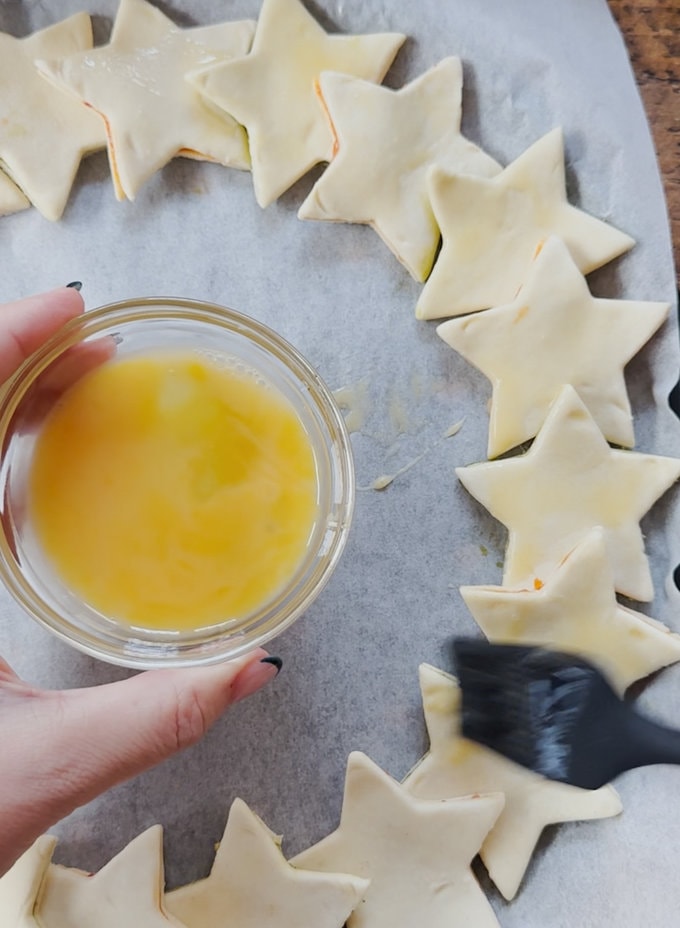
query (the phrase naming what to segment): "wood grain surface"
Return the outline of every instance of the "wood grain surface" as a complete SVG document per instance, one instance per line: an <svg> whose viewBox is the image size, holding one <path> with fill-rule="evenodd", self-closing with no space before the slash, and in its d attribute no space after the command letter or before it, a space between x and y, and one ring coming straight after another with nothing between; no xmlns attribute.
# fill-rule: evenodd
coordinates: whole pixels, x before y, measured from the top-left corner
<svg viewBox="0 0 680 928"><path fill-rule="evenodd" d="M651 127L665 188L674 246L676 277L680 287L680 0L609 0L610 7L624 36L643 101Z"/></svg>

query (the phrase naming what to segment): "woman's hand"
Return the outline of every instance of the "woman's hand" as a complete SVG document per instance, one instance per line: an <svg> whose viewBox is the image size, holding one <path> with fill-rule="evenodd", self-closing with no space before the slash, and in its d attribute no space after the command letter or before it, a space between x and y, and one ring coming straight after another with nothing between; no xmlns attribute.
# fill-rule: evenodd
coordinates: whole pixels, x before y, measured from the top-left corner
<svg viewBox="0 0 680 928"><path fill-rule="evenodd" d="M0 873L4 873L38 836L65 815L112 786L139 773L199 740L229 705L257 691L278 673L280 661L260 649L238 660L205 668L152 671L99 687L60 691L43 691L21 681L0 657ZM27 357L66 322L83 311L83 301L76 289L62 289L0 307L0 380L5 381Z"/></svg>

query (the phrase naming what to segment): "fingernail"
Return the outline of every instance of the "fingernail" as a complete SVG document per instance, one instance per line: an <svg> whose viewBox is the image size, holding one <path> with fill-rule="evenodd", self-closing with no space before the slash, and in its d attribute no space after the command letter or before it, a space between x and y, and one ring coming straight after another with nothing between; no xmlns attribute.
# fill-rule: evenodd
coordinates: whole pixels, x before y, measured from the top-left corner
<svg viewBox="0 0 680 928"><path fill-rule="evenodd" d="M278 658L266 659L248 664L244 670L237 676L232 685L231 696L231 702L235 703L255 693L278 675L281 662Z"/></svg>
<svg viewBox="0 0 680 928"><path fill-rule="evenodd" d="M277 675L281 671L283 662L282 659L276 656L268 656L262 659L261 659L260 663L265 664L270 664L276 668Z"/></svg>
<svg viewBox="0 0 680 928"><path fill-rule="evenodd" d="M73 281L65 285L67 288L71 288L77 290L77 291L81 291L82 286L82 282L80 281Z"/></svg>

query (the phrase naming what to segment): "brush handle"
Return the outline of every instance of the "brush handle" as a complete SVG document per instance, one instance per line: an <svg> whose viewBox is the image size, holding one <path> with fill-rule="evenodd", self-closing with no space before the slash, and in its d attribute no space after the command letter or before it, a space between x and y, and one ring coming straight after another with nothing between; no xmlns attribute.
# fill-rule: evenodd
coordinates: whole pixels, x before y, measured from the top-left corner
<svg viewBox="0 0 680 928"><path fill-rule="evenodd" d="M627 720L624 741L620 748L618 759L620 772L642 766L661 764L680 765L680 732L658 724L632 711Z"/></svg>

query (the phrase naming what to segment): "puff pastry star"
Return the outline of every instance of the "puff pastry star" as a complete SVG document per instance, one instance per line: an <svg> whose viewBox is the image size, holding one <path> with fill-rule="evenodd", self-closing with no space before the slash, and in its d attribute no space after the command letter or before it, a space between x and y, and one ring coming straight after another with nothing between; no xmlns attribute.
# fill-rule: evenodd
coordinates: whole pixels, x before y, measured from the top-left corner
<svg viewBox="0 0 680 928"><path fill-rule="evenodd" d="M333 146L332 134L316 95L315 81L323 70L337 71L374 81L381 81L406 36L394 33L352 36L328 35L298 0L263 0L252 50L245 58L201 70L190 79L210 100L245 126L248 132L255 194L258 204L263 207L270 204L317 163L331 160Z"/></svg>
<svg viewBox="0 0 680 928"><path fill-rule="evenodd" d="M8 215L30 207L30 202L16 185L11 180L7 175L0 171L0 216Z"/></svg>
<svg viewBox="0 0 680 928"><path fill-rule="evenodd" d="M0 877L0 924L5 928L43 928L34 916L35 905L48 870L57 838L45 834L37 839L31 847L20 857L9 871Z"/></svg>
<svg viewBox="0 0 680 928"><path fill-rule="evenodd" d="M479 463L456 469L456 473L466 489L509 529L509 536L505 559L503 586L532 586L535 578L542 581L594 526L602 526L617 591L633 599L648 601L653 597L653 586L638 521L680 475L680 460L672 458L611 449L574 388L567 384L559 394L530 450L523 455L499 461Z"/></svg>
<svg viewBox="0 0 680 928"><path fill-rule="evenodd" d="M628 235L572 206L566 201L563 139L561 129L555 129L540 139L493 179L448 174L438 167L429 174L429 190L434 214L442 233L442 249L416 306L416 316L421 319L431 319L477 311L510 302L525 279L537 248L551 233L563 239L582 273L588 273L631 248L635 242Z"/></svg>
<svg viewBox="0 0 680 928"><path fill-rule="evenodd" d="M428 664L420 667L420 681L426 724L430 740L430 751L406 777L404 787L415 796L432 799L444 799L473 792L501 791L505 796L505 804L496 823L482 845L480 855L493 881L506 899L512 899L516 894L541 832L549 824L614 816L621 811L621 803L615 791L609 785L595 791L585 790L548 780L509 761L495 752L462 738L460 731L460 690L454 678Z"/></svg>
<svg viewBox="0 0 680 928"><path fill-rule="evenodd" d="M36 918L41 928L82 928L89 925L98 928L143 928L184 928L181 924L165 912L162 903L164 881L162 847L162 827L157 825L138 836L97 873L91 875L81 871L59 866L50 867L36 907Z"/></svg>
<svg viewBox="0 0 680 928"><path fill-rule="evenodd" d="M498 921L470 869L470 864L503 808L502 795L470 796L439 803L415 798L363 754L353 753L349 757L340 825L335 832L292 860L293 864L317 870L346 869L371 879L364 898L348 922L348 928L410 928L424 924L429 928L450 928L454 925L473 925L477 928L498 928Z"/></svg>
<svg viewBox="0 0 680 928"><path fill-rule="evenodd" d="M81 160L84 155L105 146L104 126L96 115L42 78L34 64L35 59L67 55L93 48L90 16L80 13L20 40L0 32L0 159L4 169L29 200L48 220L58 220L62 214Z"/></svg>
<svg viewBox="0 0 680 928"><path fill-rule="evenodd" d="M212 870L207 878L180 888L166 895L167 908L188 928L341 928L367 888L367 880L344 873L321 874L291 867L280 851L280 841L243 801L236 799L231 807L223 839L218 848Z"/></svg>
<svg viewBox="0 0 680 928"><path fill-rule="evenodd" d="M144 0L121 0L108 45L58 61L41 61L38 66L48 78L69 91L103 117L107 131L109 160L117 199L133 199L144 182L177 155L213 161L238 168L249 168L246 133L230 116L218 114L184 78L187 73L199 67L244 55L250 47L255 25L252 21L231 22L207 27L180 29L158 9Z"/></svg>
<svg viewBox="0 0 680 928"><path fill-rule="evenodd" d="M606 438L614 444L631 448L634 443L633 421L624 378L624 367L666 319L670 304L592 298L585 281L561 239L550 237L530 267L527 278L513 302L480 314L444 322L436 330L443 340L484 373L493 383L489 430L488 456L493 458L535 436L564 383L573 385Z"/></svg>
<svg viewBox="0 0 680 928"><path fill-rule="evenodd" d="M630 684L680 659L680 637L658 622L619 604L615 596L613 576L602 529L598 527L591 530L564 560L554 573L539 590L515 589L493 586L464 586L460 588L461 595L485 635L494 642L537 645L578 654L598 665L621 694Z"/></svg>
<svg viewBox="0 0 680 928"><path fill-rule="evenodd" d="M337 153L298 211L299 218L370 224L416 280L424 281L431 269L440 237L427 192L427 173L436 164L448 171L490 177L502 170L496 162L461 134L462 98L462 68L459 58L445 59L420 77L397 91L342 74L323 72L319 79L319 89L336 142Z"/></svg>

